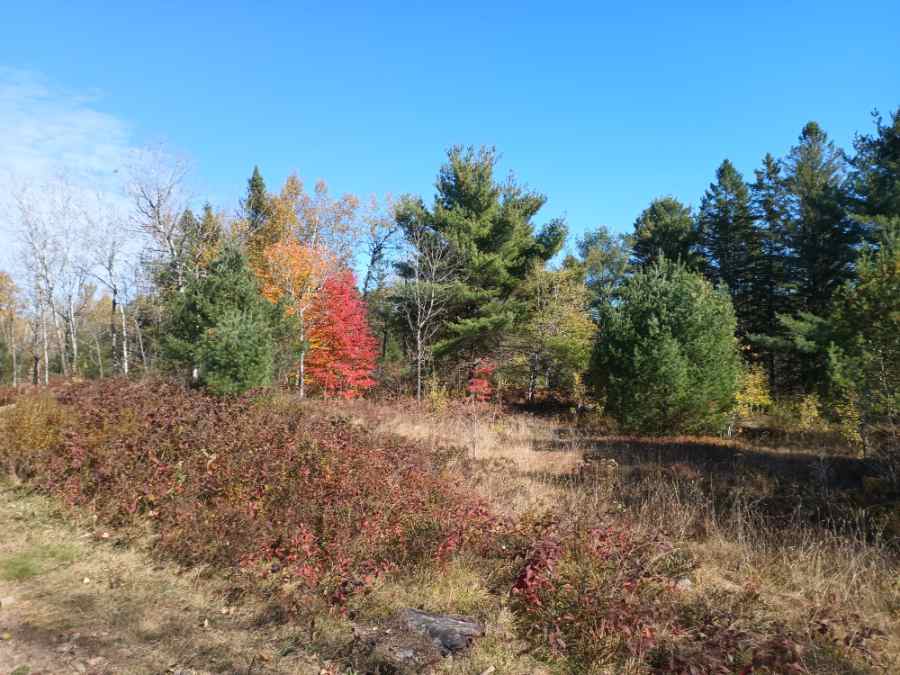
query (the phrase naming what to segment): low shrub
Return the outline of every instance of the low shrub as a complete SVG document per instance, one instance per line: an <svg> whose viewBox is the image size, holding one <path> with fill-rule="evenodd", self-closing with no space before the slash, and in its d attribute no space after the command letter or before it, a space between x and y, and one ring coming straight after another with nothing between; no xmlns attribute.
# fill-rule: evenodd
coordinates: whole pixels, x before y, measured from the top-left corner
<svg viewBox="0 0 900 675"><path fill-rule="evenodd" d="M279 589L287 606L299 608L309 593L339 604L387 570L445 557L487 535L493 522L485 507L444 476L437 456L418 446L368 432L341 419L313 414L298 406L255 404L253 398L220 399L164 381L137 383L114 380L76 386L59 395L61 406L69 413L54 421L52 435L41 440L47 451L33 458L37 481L50 491L93 510L104 522L122 526L137 522L152 522L159 549L186 563L210 563L236 570ZM57 409L47 398L33 398L22 409ZM28 427L16 420L12 433Z"/></svg>
<svg viewBox="0 0 900 675"><path fill-rule="evenodd" d="M18 397L16 403L0 413L0 461L5 464L10 475L15 479L25 478L30 475L35 464L61 440L60 431L66 413L49 391L36 390L33 394Z"/></svg>
<svg viewBox="0 0 900 675"><path fill-rule="evenodd" d="M828 660L873 659L872 642L883 634L851 616L838 619L826 608L816 609L806 626L787 627L752 584L737 589L695 588L689 576L695 564L691 555L659 534L617 524L598 522L592 526L552 523L534 541L513 587L511 604L520 636L535 645L542 657L558 662L567 672L592 673L610 672L705 673L809 673L812 663Z"/></svg>
<svg viewBox="0 0 900 675"><path fill-rule="evenodd" d="M546 657L564 659L580 673L599 666L622 665L632 656L644 657L656 645L666 597L672 594L678 579L688 573L693 565L690 558L661 538L618 526L599 526L583 529L550 524L534 543L513 587L511 607L516 616L518 629L523 638L537 644Z"/></svg>

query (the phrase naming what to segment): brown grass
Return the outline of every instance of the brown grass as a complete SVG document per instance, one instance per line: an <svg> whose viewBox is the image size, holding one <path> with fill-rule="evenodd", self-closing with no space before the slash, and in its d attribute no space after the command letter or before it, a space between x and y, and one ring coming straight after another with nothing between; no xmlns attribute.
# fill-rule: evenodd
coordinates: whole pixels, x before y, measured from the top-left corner
<svg viewBox="0 0 900 675"><path fill-rule="evenodd" d="M699 564L690 593L711 598L752 590L761 596L768 620L783 621L799 633L811 635L819 618L828 621L842 637L871 626L884 634L870 642L871 657L827 645L807 657L807 668L817 673L900 672L900 579L898 575L896 534L872 513L898 516L895 502L873 503L866 489L870 467L835 445L835 436L793 435L787 447L772 446L776 434L766 433L737 442L714 438L647 438L598 435L576 430L559 420L466 407L440 412L356 403L352 413L371 424L377 420L382 429L438 445L456 445L460 454L456 467L486 497L509 512L519 514L551 506L569 513L606 513L640 527L660 529L692 552Z"/></svg>
<svg viewBox="0 0 900 675"><path fill-rule="evenodd" d="M751 594L760 598L752 610L761 626L779 620L818 647L804 656L809 673L900 673L900 586L897 563L898 542L889 517L896 514L894 496L873 494L869 465L841 451L832 436L751 433L739 441L689 437L646 439L577 429L559 419L453 403L436 410L407 403L305 402L379 431L397 434L449 452L449 470L459 474L502 513L519 516L550 510L572 514L600 514L633 527L660 530L697 560L684 600L725 606ZM378 622L400 607L472 615L487 623L487 633L467 659L445 660L440 671L478 675L493 667L495 673L563 672L567 664L538 661L520 639L503 589L492 587L491 570L481 559L461 557L439 568L425 566L381 578L371 592L353 599L345 616L324 611L308 626L278 623L261 599L233 598L227 582L200 568L188 572L156 561L138 546L118 546L88 521L68 526L58 517L51 502L6 485L0 491L0 531L10 535L0 539L0 596L15 595L13 613L0 608L0 634L14 624L12 644L24 644L21 654L51 654L78 632L76 661L103 654L109 672L159 673L173 667L218 672L336 672L353 622ZM816 641L816 626L825 621L841 639L871 626L884 634L865 643L870 654ZM611 672L646 673L643 665L633 662ZM6 667L0 642L0 672Z"/></svg>

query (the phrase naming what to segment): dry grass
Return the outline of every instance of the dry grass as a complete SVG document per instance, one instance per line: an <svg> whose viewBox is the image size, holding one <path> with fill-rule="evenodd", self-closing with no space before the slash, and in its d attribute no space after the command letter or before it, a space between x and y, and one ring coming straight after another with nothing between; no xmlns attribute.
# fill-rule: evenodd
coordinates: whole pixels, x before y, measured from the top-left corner
<svg viewBox="0 0 900 675"><path fill-rule="evenodd" d="M407 404L310 402L333 414L450 451L447 470L462 477L500 511L514 516L552 509L573 514L604 514L634 527L661 530L698 560L685 599L728 606L751 594L760 599L752 609L759 624L781 621L818 646L804 657L810 673L900 672L900 586L893 534L875 527L866 513L843 509L823 519L822 504L842 507L863 481L861 465L853 458L829 453L811 436L786 448L774 444L772 435L741 443L709 438L642 439L576 431L560 420L461 405L434 411ZM0 596L15 595L13 613L0 608L0 634L15 621L11 644L23 644L22 654L51 653L78 633L76 653L65 655L67 665L103 654L109 672L152 673L177 668L225 672L315 672L338 662L350 639L351 622L378 622L403 606L472 616L486 622L487 632L467 658L444 660L440 672L472 674L562 672L566 664L538 662L519 638L504 590L493 588L484 561L463 557L438 567L425 567L381 579L370 593L353 598L346 616L321 611L308 626L264 621L265 605L254 599L233 600L227 583L199 570L187 572L158 562L139 546L121 546L100 536L90 521L68 526L58 517L51 502L6 485L0 491L0 531L11 535L0 539ZM826 644L813 634L822 620L835 627L834 635L851 638L866 625L880 630L884 636L867 642L872 657L837 644ZM0 673L22 664L3 661L4 644L0 642ZM626 672L646 672L638 663L627 665Z"/></svg>
<svg viewBox="0 0 900 675"><path fill-rule="evenodd" d="M571 513L604 513L627 520L631 526L660 529L692 552L699 563L690 593L711 598L738 597L749 589L761 597L767 620L783 622L814 640L817 621L826 620L840 639L871 626L884 634L869 641L871 659L838 645L823 645L806 659L812 673L900 672L900 592L895 537L874 525L865 510L826 511L863 487L860 463L809 435L787 447L773 447L771 433L751 444L708 438L648 439L591 435L575 431L555 420L520 414L510 415L462 408L440 414L393 407L361 410L358 403L354 413L379 422L383 430L461 450L455 467L487 498L512 514L552 507Z"/></svg>

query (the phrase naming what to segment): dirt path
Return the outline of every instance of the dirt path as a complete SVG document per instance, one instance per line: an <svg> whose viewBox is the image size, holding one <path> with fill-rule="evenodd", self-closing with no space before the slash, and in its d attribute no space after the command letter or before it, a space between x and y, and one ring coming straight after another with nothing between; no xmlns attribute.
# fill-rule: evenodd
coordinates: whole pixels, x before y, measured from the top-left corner
<svg viewBox="0 0 900 675"><path fill-rule="evenodd" d="M200 572L183 573L173 566L160 564L145 553L118 544L109 535L86 524L71 525L71 513L62 518L50 500L0 484L0 675L159 673L235 673L259 675L274 673L334 673L335 669L302 651L296 627L259 624L260 606L231 607L225 601L227 591L213 580L202 580Z"/></svg>

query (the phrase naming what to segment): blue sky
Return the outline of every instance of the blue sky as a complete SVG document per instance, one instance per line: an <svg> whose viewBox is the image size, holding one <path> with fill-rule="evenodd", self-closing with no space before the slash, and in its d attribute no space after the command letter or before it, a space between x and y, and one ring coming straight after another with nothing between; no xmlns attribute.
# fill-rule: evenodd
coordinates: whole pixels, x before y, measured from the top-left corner
<svg viewBox="0 0 900 675"><path fill-rule="evenodd" d="M900 2L879 2L631 3L481 3L125 2L31 2L6 5L0 26L0 163L19 174L73 161L101 174L126 149L162 139L194 160L194 194L233 208L254 164L259 164L272 190L295 168L305 179L325 178L336 192L433 194L433 181L447 146L455 143L496 145L503 156L501 168L549 196L544 219L564 214L575 234L600 223L624 232L652 197L669 193L695 206L721 160L728 157L749 177L765 152L784 154L808 119L816 119L842 145L848 146L854 132L871 130L869 112L900 106Z"/></svg>

